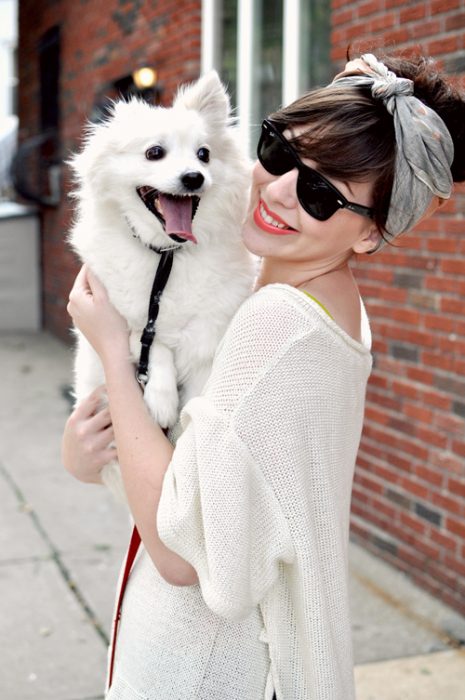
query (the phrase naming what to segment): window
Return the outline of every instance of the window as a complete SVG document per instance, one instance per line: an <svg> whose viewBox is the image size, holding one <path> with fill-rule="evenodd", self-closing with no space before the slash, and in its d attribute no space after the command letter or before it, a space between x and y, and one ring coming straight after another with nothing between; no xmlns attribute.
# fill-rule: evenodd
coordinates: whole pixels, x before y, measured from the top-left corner
<svg viewBox="0 0 465 700"><path fill-rule="evenodd" d="M280 105L289 103L310 87L328 82L330 70L330 0L203 0L202 13L202 71L216 68L227 85L238 118L243 140L246 144L255 144L262 119Z"/></svg>

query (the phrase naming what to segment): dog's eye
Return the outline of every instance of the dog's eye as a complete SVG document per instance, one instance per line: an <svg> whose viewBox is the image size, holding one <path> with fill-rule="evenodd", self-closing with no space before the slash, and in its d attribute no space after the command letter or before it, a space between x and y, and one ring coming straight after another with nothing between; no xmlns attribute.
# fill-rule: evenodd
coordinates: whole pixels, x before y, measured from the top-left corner
<svg viewBox="0 0 465 700"><path fill-rule="evenodd" d="M197 158L203 162L208 163L210 159L210 153L209 149L205 147L201 147L197 152Z"/></svg>
<svg viewBox="0 0 465 700"><path fill-rule="evenodd" d="M157 145L158 146L153 146L148 149L145 154L146 158L149 160L158 160L164 157L165 153L165 151L161 146Z"/></svg>

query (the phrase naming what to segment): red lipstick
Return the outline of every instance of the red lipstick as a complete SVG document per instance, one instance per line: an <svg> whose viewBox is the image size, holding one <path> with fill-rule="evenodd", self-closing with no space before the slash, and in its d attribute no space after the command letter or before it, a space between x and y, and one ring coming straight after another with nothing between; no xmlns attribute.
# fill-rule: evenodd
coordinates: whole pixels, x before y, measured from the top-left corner
<svg viewBox="0 0 465 700"><path fill-rule="evenodd" d="M276 221L286 226L288 225L279 217L275 214L270 212L261 198L258 204L254 211L253 218L256 225L263 230L274 235L288 235L297 233L296 229L286 228L280 228L273 225L264 220L260 210L262 207L265 212Z"/></svg>

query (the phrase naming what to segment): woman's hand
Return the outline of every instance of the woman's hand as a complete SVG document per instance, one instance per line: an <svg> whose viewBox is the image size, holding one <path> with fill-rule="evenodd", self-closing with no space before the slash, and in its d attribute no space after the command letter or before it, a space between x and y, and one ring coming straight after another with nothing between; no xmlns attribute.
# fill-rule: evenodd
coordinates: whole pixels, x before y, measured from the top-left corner
<svg viewBox="0 0 465 700"><path fill-rule="evenodd" d="M77 328L81 331L98 354L103 362L116 356L127 357L129 362L129 334L126 322L110 302L105 288L87 266L84 264L77 276L70 294L67 309Z"/></svg>
<svg viewBox="0 0 465 700"><path fill-rule="evenodd" d="M81 481L91 483L101 483L101 469L110 461L117 458L117 452L115 447L110 445L114 440L114 436L109 409L103 402L106 396L104 387L100 386L78 405L66 422L62 443L62 460L65 467L74 477Z"/></svg>

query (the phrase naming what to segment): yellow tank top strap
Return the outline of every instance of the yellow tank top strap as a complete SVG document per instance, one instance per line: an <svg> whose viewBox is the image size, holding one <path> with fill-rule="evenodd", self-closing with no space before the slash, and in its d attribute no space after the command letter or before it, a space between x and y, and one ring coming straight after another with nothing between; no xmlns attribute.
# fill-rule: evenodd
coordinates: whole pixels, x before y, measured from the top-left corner
<svg viewBox="0 0 465 700"><path fill-rule="evenodd" d="M332 316L322 303L317 299L305 290L300 290L309 297L321 307L332 320L334 320Z"/></svg>

